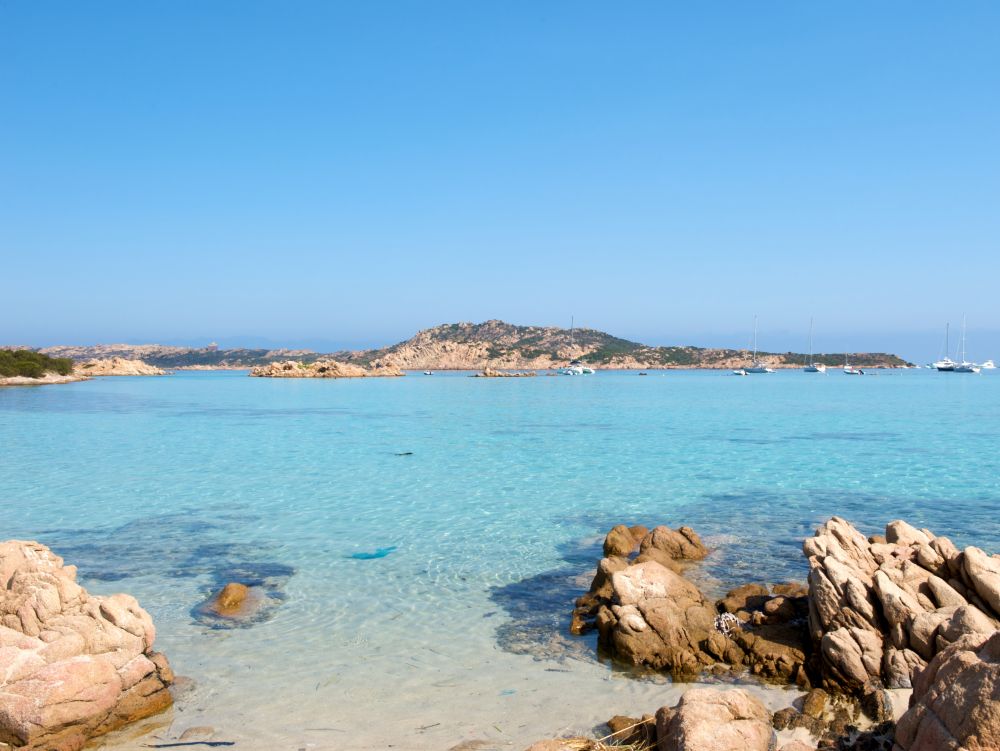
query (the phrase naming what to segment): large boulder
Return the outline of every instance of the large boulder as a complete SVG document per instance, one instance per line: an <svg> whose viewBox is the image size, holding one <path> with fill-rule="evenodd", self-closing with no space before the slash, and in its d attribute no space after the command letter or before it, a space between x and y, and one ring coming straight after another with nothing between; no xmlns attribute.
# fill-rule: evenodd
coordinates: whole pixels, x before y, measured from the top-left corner
<svg viewBox="0 0 1000 751"><path fill-rule="evenodd" d="M658 714L658 751L773 751L776 747L776 737L771 724L771 715L760 701L742 689L723 690L712 688L697 688L686 691L679 703L670 713Z"/></svg>
<svg viewBox="0 0 1000 751"><path fill-rule="evenodd" d="M713 662L702 651L700 645L714 629L715 612L698 589L688 580L654 561L644 561L612 574L613 603L598 623L602 639L610 643L618 657L634 664L667 670L679 676L694 676L704 666Z"/></svg>
<svg viewBox="0 0 1000 751"><path fill-rule="evenodd" d="M131 595L93 596L75 582L76 570L44 546L34 542L9 541L0 544L0 627L0 746L26 751L77 751L90 739L161 711L173 703L168 687L174 678L165 656L152 650L156 631L149 615Z"/></svg>
<svg viewBox="0 0 1000 751"><path fill-rule="evenodd" d="M1000 749L1000 630L989 636L968 635L938 653L916 679L910 707L897 723L894 751L954 751Z"/></svg>

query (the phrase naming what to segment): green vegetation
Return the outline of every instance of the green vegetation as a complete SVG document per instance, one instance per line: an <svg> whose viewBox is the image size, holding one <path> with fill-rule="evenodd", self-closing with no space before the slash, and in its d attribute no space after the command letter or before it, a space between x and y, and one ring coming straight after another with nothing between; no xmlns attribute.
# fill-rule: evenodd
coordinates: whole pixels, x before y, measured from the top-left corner
<svg viewBox="0 0 1000 751"><path fill-rule="evenodd" d="M33 378L41 378L47 373L52 372L62 375L72 374L73 362L70 358L54 358L29 350L0 350L0 377L10 377L19 376Z"/></svg>

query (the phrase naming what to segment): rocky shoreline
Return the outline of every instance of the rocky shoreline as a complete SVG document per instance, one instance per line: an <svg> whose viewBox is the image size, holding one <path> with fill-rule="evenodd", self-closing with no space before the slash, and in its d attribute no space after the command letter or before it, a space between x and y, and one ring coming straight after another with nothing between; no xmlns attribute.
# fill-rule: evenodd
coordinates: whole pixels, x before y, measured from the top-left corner
<svg viewBox="0 0 1000 751"><path fill-rule="evenodd" d="M960 550L948 539L894 520L881 535L866 537L844 519L832 517L802 544L810 571L806 582L761 582L740 585L714 601L699 590L697 568L710 551L694 529L618 525L608 533L588 591L576 600L569 630L577 635L596 630L603 655L624 664L670 675L678 682L698 682L669 705L638 707L634 716L612 716L600 737L558 738L535 743L529 751L777 751L968 751L1000 748L1000 557L971 546ZM89 740L169 708L174 677L166 658L153 650L155 628L148 614L130 595L93 596L76 583L76 570L38 542L0 542L0 718L0 751L78 751ZM196 607L193 615L211 628L246 628L273 607L260 587L233 581ZM752 683L792 689L776 703ZM451 751L486 748L466 743Z"/></svg>
<svg viewBox="0 0 1000 751"><path fill-rule="evenodd" d="M150 617L130 595L92 596L76 582L76 569L36 542L7 541L0 548L0 642L0 748L4 751L78 751L89 740L165 710L174 702L168 689L175 677L165 656L153 650L156 631Z"/></svg>
<svg viewBox="0 0 1000 751"><path fill-rule="evenodd" d="M604 739L557 739L534 744L532 751L603 749L610 743L666 751L774 751L782 733L787 737L781 751L807 751L855 748L918 751L1000 748L1000 557L971 546L959 551L949 539L895 520L886 526L885 534L866 538L846 520L833 516L802 544L810 568L808 583L746 584L712 604L684 573L709 552L692 528L617 526L609 532L590 590L576 601L570 629L577 634L598 630L600 647L615 660L672 674L678 681L723 674L797 687L807 693L795 706L770 714L759 701L739 689L700 689L688 691L679 704L639 718L614 718L608 722L612 735ZM913 688L908 710L898 717L890 691ZM806 738L787 739L796 730Z"/></svg>
<svg viewBox="0 0 1000 751"><path fill-rule="evenodd" d="M21 376L0 377L0 387L7 386L38 386L70 383L89 380L88 376L76 375L61 375L53 373L47 373L41 377L37 378Z"/></svg>
<svg viewBox="0 0 1000 751"><path fill-rule="evenodd" d="M52 372L47 372L39 377L16 376L0 378L0 386L35 386L70 383L89 380L94 377L117 376L158 376L167 375L167 371L139 360L117 357L98 358L75 363L71 374L63 375Z"/></svg>

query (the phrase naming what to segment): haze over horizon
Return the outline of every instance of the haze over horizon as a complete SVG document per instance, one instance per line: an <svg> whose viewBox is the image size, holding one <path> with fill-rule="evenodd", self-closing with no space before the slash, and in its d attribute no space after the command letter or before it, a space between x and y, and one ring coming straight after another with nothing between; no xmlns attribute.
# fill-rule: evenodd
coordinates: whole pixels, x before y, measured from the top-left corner
<svg viewBox="0 0 1000 751"><path fill-rule="evenodd" d="M0 316L0 343L34 345L117 342L254 344L334 349L389 345L437 323L496 318L519 324L587 326L642 343L744 347L757 312L762 350L805 350L809 316L816 318L815 350L889 351L921 363L940 356L946 320L957 338L963 312L969 316L969 357L1000 359L1000 211L1000 81L1000 5L974 1L957 8L924 3L675 7L643 2L624 9L591 2L497 5L439 2L430 5L231 2L198 5L164 3L6 3L0 6L0 249L5 316Z"/></svg>

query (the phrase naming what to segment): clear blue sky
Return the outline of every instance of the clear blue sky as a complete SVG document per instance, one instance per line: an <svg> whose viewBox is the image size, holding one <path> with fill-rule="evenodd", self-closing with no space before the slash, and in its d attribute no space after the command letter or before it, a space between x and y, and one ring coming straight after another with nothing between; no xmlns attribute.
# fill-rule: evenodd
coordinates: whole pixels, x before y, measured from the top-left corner
<svg viewBox="0 0 1000 751"><path fill-rule="evenodd" d="M437 322L499 318L521 323L588 325L649 343L745 344L754 313L760 313L762 348L803 348L810 314L816 317L816 348L887 349L924 359L938 354L944 323L968 314L976 357L1000 357L1000 3L860 2L307 2L59 2L0 0L0 342L37 344L109 341L257 342L351 346L392 342Z"/></svg>

